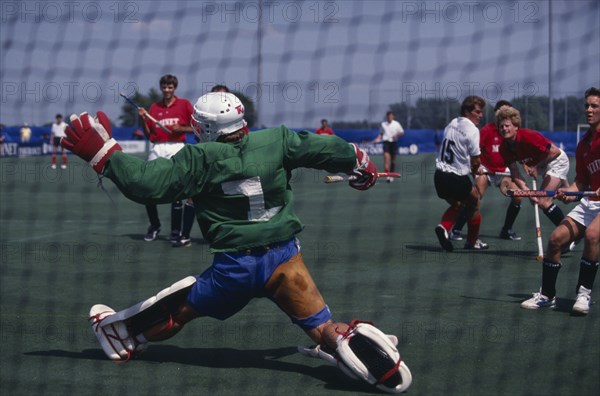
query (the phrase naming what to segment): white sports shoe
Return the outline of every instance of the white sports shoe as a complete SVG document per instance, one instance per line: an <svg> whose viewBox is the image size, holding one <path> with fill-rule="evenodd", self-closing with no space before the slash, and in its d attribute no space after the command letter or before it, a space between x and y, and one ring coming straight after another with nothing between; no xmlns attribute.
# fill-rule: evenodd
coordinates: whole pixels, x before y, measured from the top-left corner
<svg viewBox="0 0 600 396"><path fill-rule="evenodd" d="M572 312L577 314L586 315L588 314L591 303L591 290L584 287L580 285L578 290L577 297L572 309Z"/></svg>
<svg viewBox="0 0 600 396"><path fill-rule="evenodd" d="M541 288L540 291L533 293L533 297L529 299L522 302L521 307L525 309L537 309L545 307L555 307L556 303L556 296L551 299L541 293Z"/></svg>
<svg viewBox="0 0 600 396"><path fill-rule="evenodd" d="M485 250L489 248L489 245L479 239L477 239L474 244L471 244L471 243L467 241L464 246L464 249L475 250Z"/></svg>

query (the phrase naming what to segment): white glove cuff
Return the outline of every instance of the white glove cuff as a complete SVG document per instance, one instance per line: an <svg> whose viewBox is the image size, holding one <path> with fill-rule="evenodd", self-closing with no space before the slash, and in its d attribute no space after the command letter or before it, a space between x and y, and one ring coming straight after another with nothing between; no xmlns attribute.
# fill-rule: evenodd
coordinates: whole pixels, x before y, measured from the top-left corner
<svg viewBox="0 0 600 396"><path fill-rule="evenodd" d="M118 144L117 141L112 138L111 139L106 141L103 146L89 162L89 164L93 167L97 165L106 155L112 147Z"/></svg>

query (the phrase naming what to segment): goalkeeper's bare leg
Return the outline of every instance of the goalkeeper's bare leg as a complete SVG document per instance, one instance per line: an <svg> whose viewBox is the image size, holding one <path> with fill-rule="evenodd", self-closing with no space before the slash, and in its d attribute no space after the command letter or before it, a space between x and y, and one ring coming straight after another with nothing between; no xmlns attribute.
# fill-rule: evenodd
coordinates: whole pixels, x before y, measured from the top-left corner
<svg viewBox="0 0 600 396"><path fill-rule="evenodd" d="M336 340L339 334L345 332L349 328L348 324L340 322L333 322L330 311L303 261L301 253L299 253L287 262L279 266L274 272L265 286L266 295L274 301L292 320L295 324L299 325L316 345L325 345L335 351L336 346Z"/></svg>
<svg viewBox="0 0 600 396"><path fill-rule="evenodd" d="M331 319L331 314L299 253L276 269L265 286L265 295L270 298L301 327L316 344L323 344L335 349L337 336L348 329L348 324L339 322L335 324ZM141 333L147 341L158 341L165 340L174 336L183 328L186 323L203 315L194 309L186 300L182 300L178 308L172 312L165 312L160 319L152 318L156 323L147 328L148 323L140 322L140 318L134 318L126 323L134 335L142 329Z"/></svg>

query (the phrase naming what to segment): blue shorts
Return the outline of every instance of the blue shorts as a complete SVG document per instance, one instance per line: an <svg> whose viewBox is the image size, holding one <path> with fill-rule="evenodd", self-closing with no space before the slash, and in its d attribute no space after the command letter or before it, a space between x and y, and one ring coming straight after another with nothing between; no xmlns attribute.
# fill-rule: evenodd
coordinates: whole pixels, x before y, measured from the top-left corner
<svg viewBox="0 0 600 396"><path fill-rule="evenodd" d="M188 303L202 315L224 320L238 312L247 305L250 300L256 297L263 297L263 290L265 285L278 266L287 262L299 252L299 247L295 238L285 241L272 244L267 247L254 248L246 251L215 253L212 266L198 277L188 296Z"/></svg>

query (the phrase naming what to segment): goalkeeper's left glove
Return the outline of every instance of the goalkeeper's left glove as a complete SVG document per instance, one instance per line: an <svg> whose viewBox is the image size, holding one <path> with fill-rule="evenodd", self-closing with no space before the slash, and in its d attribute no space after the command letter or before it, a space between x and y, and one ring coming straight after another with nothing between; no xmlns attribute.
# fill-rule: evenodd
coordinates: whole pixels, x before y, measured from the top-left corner
<svg viewBox="0 0 600 396"><path fill-rule="evenodd" d="M89 163L97 173L102 174L106 162L114 151L122 151L121 147L112 137L112 127L106 113L99 111L94 119L86 112L80 114L80 116L73 114L70 119L72 126L68 126L65 131L67 136L61 139L61 146L71 151Z"/></svg>
<svg viewBox="0 0 600 396"><path fill-rule="evenodd" d="M360 190L366 190L372 187L376 183L378 176L376 167L370 160L368 154L362 149L352 142L351 144L356 154L356 164L351 174L357 177L356 179L349 181L349 185L354 188Z"/></svg>

